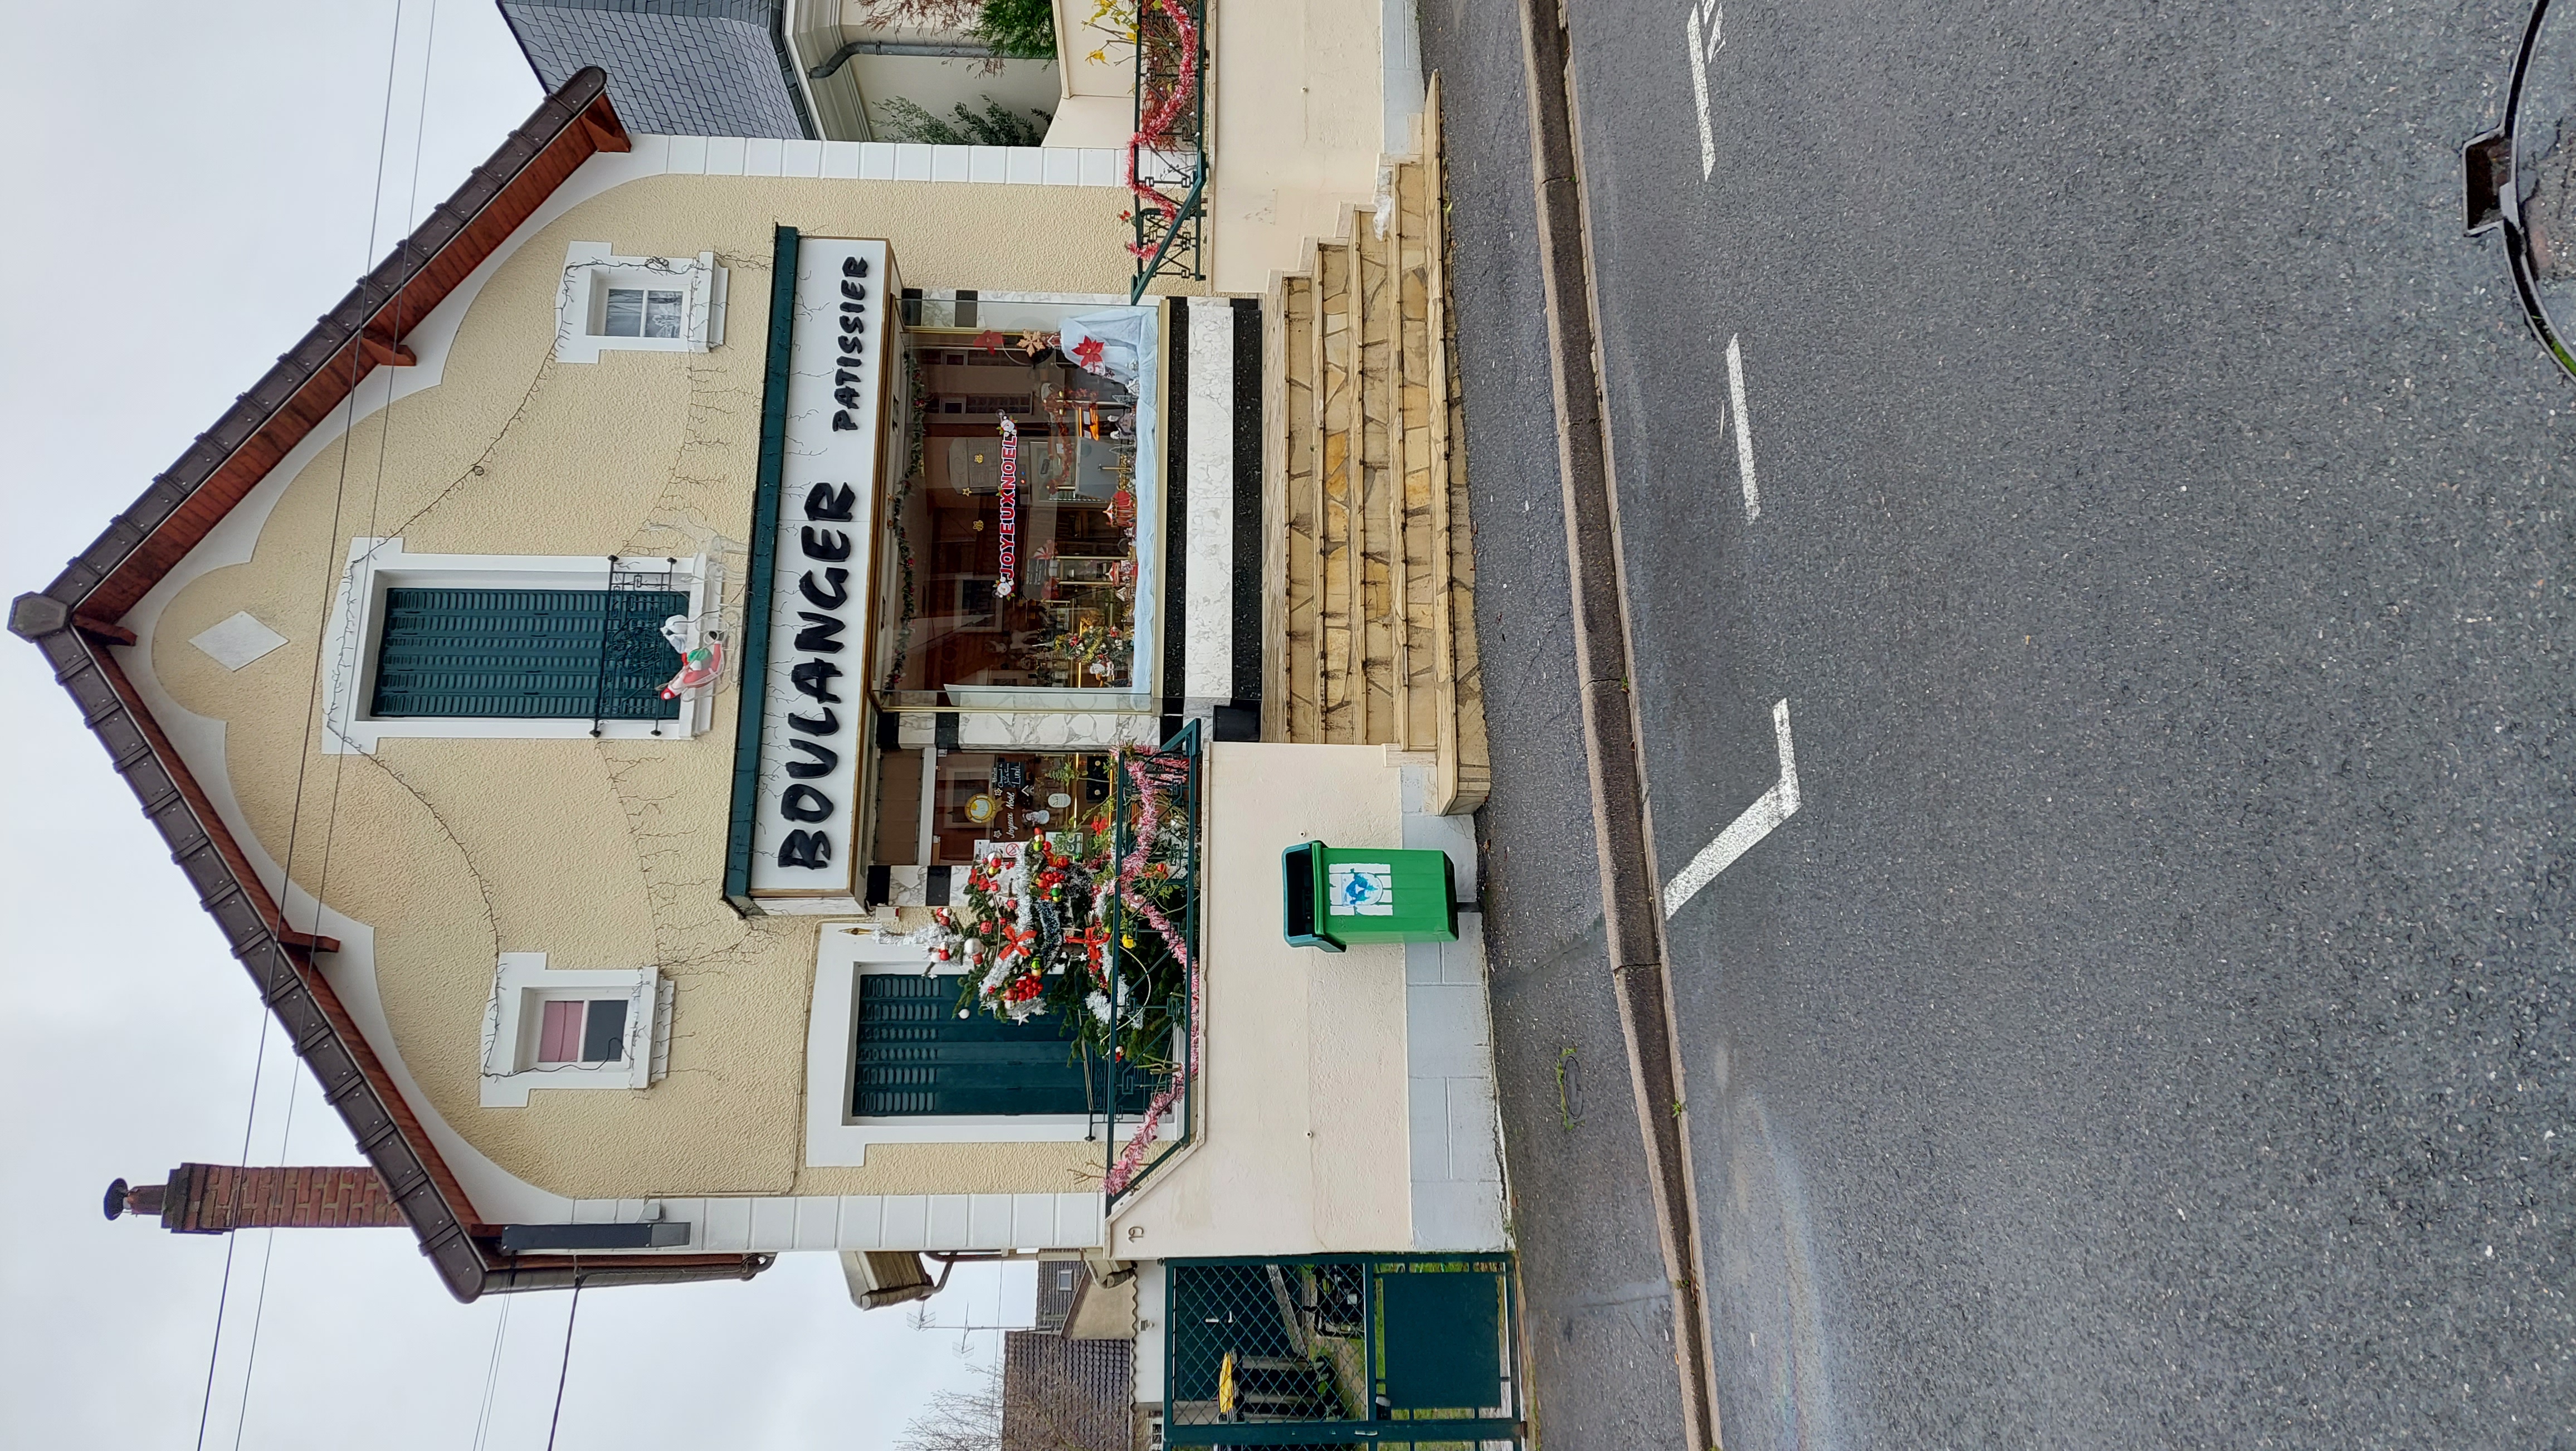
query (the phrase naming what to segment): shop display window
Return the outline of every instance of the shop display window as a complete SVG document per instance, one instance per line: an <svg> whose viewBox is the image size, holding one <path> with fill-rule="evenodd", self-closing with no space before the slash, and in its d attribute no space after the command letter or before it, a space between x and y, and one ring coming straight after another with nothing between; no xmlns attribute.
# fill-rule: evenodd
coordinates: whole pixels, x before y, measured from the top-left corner
<svg viewBox="0 0 2576 1451"><path fill-rule="evenodd" d="M967 866L976 860L980 846L1027 841L1039 835L1104 830L1112 800L1113 759L1109 753L897 749L880 752L877 850L871 861L881 865ZM931 758L928 811L923 810L924 761Z"/></svg>
<svg viewBox="0 0 2576 1451"><path fill-rule="evenodd" d="M1154 563L1150 501L1140 522L1140 435L1150 435L1151 409L1140 402L1140 374L1149 370L1151 310L1084 304L986 302L971 325L954 325L954 308L905 329L912 455L885 508L883 690L908 705L993 703L997 692L1044 690L1137 691L1138 638L1151 614Z"/></svg>

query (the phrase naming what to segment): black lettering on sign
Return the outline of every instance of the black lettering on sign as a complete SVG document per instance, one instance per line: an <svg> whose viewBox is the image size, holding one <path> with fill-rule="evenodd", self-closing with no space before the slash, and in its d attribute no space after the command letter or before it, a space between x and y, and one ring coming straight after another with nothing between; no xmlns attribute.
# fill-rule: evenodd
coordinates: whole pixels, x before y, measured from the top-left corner
<svg viewBox="0 0 2576 1451"><path fill-rule="evenodd" d="M836 616L808 611L798 611L799 618L806 622L806 628L799 631L794 642L794 649L823 654L838 653L844 648L839 636L846 627L846 621Z"/></svg>
<svg viewBox="0 0 2576 1451"><path fill-rule="evenodd" d="M815 571L806 571L799 581L799 593L808 602L822 609L837 610L847 603L850 596L847 588L848 570L832 567L822 571L825 581L823 586L817 587Z"/></svg>
<svg viewBox="0 0 2576 1451"><path fill-rule="evenodd" d="M855 492L849 485L834 486L827 483L817 483L809 490L805 507L808 520L849 522L854 519Z"/></svg>
<svg viewBox="0 0 2576 1451"><path fill-rule="evenodd" d="M834 811L834 802L830 797L813 787L799 783L788 786L781 798L780 813L789 820L803 822L819 822L829 820Z"/></svg>
<svg viewBox="0 0 2576 1451"><path fill-rule="evenodd" d="M868 263L863 257L852 256L845 259L842 265L843 276L864 278L869 275Z"/></svg>
<svg viewBox="0 0 2576 1451"><path fill-rule="evenodd" d="M836 389L834 394L835 400L847 409L855 409L862 406L860 396L856 389L844 386Z"/></svg>
<svg viewBox="0 0 2576 1451"><path fill-rule="evenodd" d="M840 310L843 314L853 317L863 314L865 310L863 303L845 301L840 304Z"/></svg>
<svg viewBox="0 0 2576 1451"><path fill-rule="evenodd" d="M843 673L839 667L827 661L798 662L791 670L791 679L799 692L819 702L839 703L841 698L829 692L830 683Z"/></svg>
<svg viewBox="0 0 2576 1451"><path fill-rule="evenodd" d="M846 411L836 411L833 417L832 427L833 431L859 431L859 426Z"/></svg>
<svg viewBox="0 0 2576 1451"><path fill-rule="evenodd" d="M792 729L808 734L829 736L837 734L840 728L837 713L827 708L822 711L819 719L795 713L788 714L786 720Z"/></svg>
<svg viewBox="0 0 2576 1451"><path fill-rule="evenodd" d="M777 856L777 864L782 867L828 868L831 858L830 838L823 832L798 829L789 832L780 847Z"/></svg>
<svg viewBox="0 0 2576 1451"><path fill-rule="evenodd" d="M867 295L866 287L858 282L845 280L840 284L842 295L853 300L863 300Z"/></svg>
<svg viewBox="0 0 2576 1451"><path fill-rule="evenodd" d="M828 775L838 767L839 754L830 748L808 740L790 738L788 745L812 756L815 760L789 760L783 768L790 777L801 779L814 779Z"/></svg>
<svg viewBox="0 0 2576 1451"><path fill-rule="evenodd" d="M845 561L851 556L851 538L846 532L805 526L801 533L802 551L807 558L829 562Z"/></svg>

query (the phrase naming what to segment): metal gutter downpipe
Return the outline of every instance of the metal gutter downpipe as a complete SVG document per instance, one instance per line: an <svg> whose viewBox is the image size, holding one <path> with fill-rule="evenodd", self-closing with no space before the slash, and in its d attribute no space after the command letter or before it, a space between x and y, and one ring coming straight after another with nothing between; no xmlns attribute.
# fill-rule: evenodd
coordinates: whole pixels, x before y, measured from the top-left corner
<svg viewBox="0 0 2576 1451"><path fill-rule="evenodd" d="M830 77L852 58L859 55L874 55L974 59L1008 59L990 46L971 42L913 42L853 41L844 44L826 60L808 71L809 80L822 80Z"/></svg>

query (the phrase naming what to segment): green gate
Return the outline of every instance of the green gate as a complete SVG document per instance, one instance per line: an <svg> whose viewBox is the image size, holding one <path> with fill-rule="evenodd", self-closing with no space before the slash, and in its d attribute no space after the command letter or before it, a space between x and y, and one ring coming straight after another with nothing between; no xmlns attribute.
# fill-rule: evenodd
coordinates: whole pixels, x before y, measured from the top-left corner
<svg viewBox="0 0 2576 1451"><path fill-rule="evenodd" d="M1387 1256L1171 1261L1166 1269L1165 1441L1171 1446L1476 1448L1518 1446L1522 1416L1510 1258L1505 1256Z"/></svg>

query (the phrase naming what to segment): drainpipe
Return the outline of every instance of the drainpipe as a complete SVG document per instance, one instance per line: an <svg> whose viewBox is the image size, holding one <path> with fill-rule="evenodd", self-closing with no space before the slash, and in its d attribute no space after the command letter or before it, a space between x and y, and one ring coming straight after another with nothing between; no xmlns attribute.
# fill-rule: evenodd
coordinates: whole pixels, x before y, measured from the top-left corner
<svg viewBox="0 0 2576 1451"><path fill-rule="evenodd" d="M1001 58L991 46L976 43L853 41L843 45L825 61L808 72L809 79L826 80L856 55L873 55L977 59Z"/></svg>

